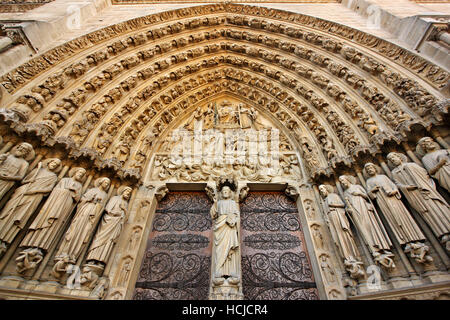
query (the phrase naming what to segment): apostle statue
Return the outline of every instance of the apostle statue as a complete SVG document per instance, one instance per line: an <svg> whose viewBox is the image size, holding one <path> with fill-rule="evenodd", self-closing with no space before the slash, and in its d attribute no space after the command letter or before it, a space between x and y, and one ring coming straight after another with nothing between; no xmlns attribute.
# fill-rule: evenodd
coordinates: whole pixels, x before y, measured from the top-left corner
<svg viewBox="0 0 450 320"><path fill-rule="evenodd" d="M357 184L355 177L348 175L341 175L339 180L344 189L344 197L346 205L346 210L355 225L368 248L375 260L377 262L383 266L396 267L391 263L390 259L393 255L390 249L392 244L377 212L372 204L368 195L362 186Z"/></svg>
<svg viewBox="0 0 450 320"><path fill-rule="evenodd" d="M369 196L376 201L385 217L399 243L405 246L404 251L412 253L411 247L425 247L424 241L425 237L416 223L413 219L401 200L401 196L398 187L385 175L379 174L379 169L375 164L369 162L363 167L367 178L366 182ZM430 262L433 260L431 256L424 254L421 259L414 257L417 262L422 263Z"/></svg>
<svg viewBox="0 0 450 320"><path fill-rule="evenodd" d="M68 177L62 178L53 190L37 216L28 229L27 234L19 246L25 248L30 247L37 248L42 251L48 251L52 242L67 220L76 203L80 200L82 187L81 183L85 175L86 170L80 167L70 169Z"/></svg>
<svg viewBox="0 0 450 320"><path fill-rule="evenodd" d="M14 184L15 182L23 179L27 171L29 165L28 161L34 158L34 152L33 148L30 144L26 143L20 143L12 149L10 153L0 154L0 201L3 197Z"/></svg>
<svg viewBox="0 0 450 320"><path fill-rule="evenodd" d="M57 177L56 173L61 169L61 161L56 158L51 158L39 163L37 167L28 174L22 181L22 185L17 188L5 206L0 214L0 241L4 247L12 242L16 236L24 227L28 220L34 212L45 195L51 192L57 181Z"/></svg>
<svg viewBox="0 0 450 320"><path fill-rule="evenodd" d="M448 149L440 149L438 144L430 137L422 137L418 142L416 149L417 153L421 154L423 155L422 160L423 165L431 176L437 179L441 187L445 188L446 190L450 192L450 154Z"/></svg>
<svg viewBox="0 0 450 320"><path fill-rule="evenodd" d="M226 280L232 284L236 284L240 282L239 246L238 224L240 215L240 211L237 202L233 199L230 187L225 185L220 192L219 200L215 201L210 211L211 216L214 222L214 228L213 275L213 281L216 285L220 285Z"/></svg>
<svg viewBox="0 0 450 320"><path fill-rule="evenodd" d="M104 176L95 180L94 184L94 188L89 189L82 197L70 226L66 232L55 257L55 264L53 275L56 276L61 274L60 270L64 268L57 262L66 260L71 264L75 264L83 248L86 244L95 225L94 224L97 216L101 213L104 202L107 197L107 191L110 185L110 180ZM54 270L57 266L59 270Z"/></svg>
<svg viewBox="0 0 450 320"><path fill-rule="evenodd" d="M440 194L436 190L434 182L425 169L413 162L408 162L406 156L400 153L390 152L387 157L388 161L395 167L392 171L393 180L403 193L411 206L421 215L436 235L446 247L447 250L450 251L450 209L448 204Z"/></svg>
<svg viewBox="0 0 450 320"><path fill-rule="evenodd" d="M361 275L364 275L364 272L360 273L362 264L353 264L349 262L361 262L360 256L352 232L350 228L350 224L345 214L345 205L341 198L335 193L331 185L320 185L319 190L324 202L325 219L330 229L335 242L344 260L344 264L349 266L348 270L352 278L357 278Z"/></svg>
<svg viewBox="0 0 450 320"><path fill-rule="evenodd" d="M132 188L124 186L118 189L118 195L111 198L105 208L106 213L103 217L99 228L90 247L87 258L88 262L92 260L96 262L100 262L106 265L110 254L122 230L128 207L128 200L130 199Z"/></svg>

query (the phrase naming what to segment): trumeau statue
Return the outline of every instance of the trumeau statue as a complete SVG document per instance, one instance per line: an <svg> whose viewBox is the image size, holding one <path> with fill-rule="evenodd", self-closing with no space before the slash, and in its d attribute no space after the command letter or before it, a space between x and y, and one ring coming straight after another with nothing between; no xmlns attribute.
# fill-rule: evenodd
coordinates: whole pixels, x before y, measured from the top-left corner
<svg viewBox="0 0 450 320"><path fill-rule="evenodd" d="M355 264L351 262L362 262L352 233L350 228L350 224L345 214L345 205L341 198L335 193L331 185L320 185L319 188L320 193L324 201L325 220L326 220L336 244L344 260L344 264L350 267L346 269L349 271L352 278L357 278L364 274L361 270L362 263Z"/></svg>
<svg viewBox="0 0 450 320"><path fill-rule="evenodd" d="M88 190L82 197L74 217L69 228L63 237L62 242L56 254L55 259L56 262L54 267L53 274L56 276L61 274L56 269L64 268L57 262L66 260L71 264L75 264L85 244L86 244L93 229L96 218L101 212L104 202L107 197L107 191L110 185L110 180L104 176L96 180L94 184L95 187Z"/></svg>
<svg viewBox="0 0 450 320"><path fill-rule="evenodd" d="M239 229L240 211L237 199L232 189L236 187L233 182L229 183L229 179L225 178L221 178L217 188L219 195L212 195L209 197L214 199L214 203L210 210L211 217L213 220L213 242L212 265L212 281L213 287L210 296L214 299L223 299L227 297L240 298L241 294L240 244ZM207 188L207 192L214 192Z"/></svg>
<svg viewBox="0 0 450 320"><path fill-rule="evenodd" d="M61 169L61 161L56 158L51 158L39 163L37 168L31 171L22 181L22 186L17 188L5 206L0 214L0 240L4 246L11 243L19 232L22 230L30 217L36 209L44 196L52 190L57 181L57 177L56 173Z"/></svg>
<svg viewBox="0 0 450 320"><path fill-rule="evenodd" d="M27 161L31 160L34 156L34 152L33 148L30 144L26 143L21 143L12 149L10 153L0 154L0 199L4 198L3 197L14 184L16 180L17 181L22 180L25 175L29 165Z"/></svg>
<svg viewBox="0 0 450 320"><path fill-rule="evenodd" d="M449 150L443 149L439 149L439 145L430 137L422 137L418 142L416 149L418 153L423 155L422 160L423 165L431 176L437 179L441 187L445 188L446 190L450 192L450 155Z"/></svg>
<svg viewBox="0 0 450 320"><path fill-rule="evenodd" d="M69 176L61 179L53 190L42 208L28 229L26 236L21 242L20 247L31 247L38 248L45 251L48 251L52 242L72 211L74 204L80 200L82 187L81 182L85 176L86 170L80 167L74 167L69 172Z"/></svg>
<svg viewBox="0 0 450 320"><path fill-rule="evenodd" d="M105 264L107 263L109 256L115 244L121 233L128 206L128 201L130 198L132 190L130 187L121 187L118 191L118 195L111 198L105 208L106 213L103 217L99 228L89 249L88 255L86 260L89 261L93 260Z"/></svg>
<svg viewBox="0 0 450 320"><path fill-rule="evenodd" d="M379 168L372 163L366 163L364 170L368 178L366 182L369 196L376 201L389 224L395 236L400 244L405 246L405 252L410 252L411 256L419 263L431 262L433 260L431 256L424 254L419 257L413 255L413 252L420 248L426 251L426 246L422 243L426 238L402 202L400 193L396 185L385 175L379 174Z"/></svg>
<svg viewBox="0 0 450 320"><path fill-rule="evenodd" d="M213 253L215 262L213 274L215 283L216 282L224 281L227 277L232 281L239 281L239 265L237 252L239 249L239 240L237 227L240 211L237 203L232 197L232 192L229 186L224 186L220 192L220 197L218 201L214 203L210 211L212 219L214 220L214 241L215 249Z"/></svg>
<svg viewBox="0 0 450 320"><path fill-rule="evenodd" d="M436 190L434 182L425 169L415 163L407 161L407 157L404 154L392 152L387 155L388 161L392 163L395 167L392 171L393 179L396 184L405 196L409 203L424 219L436 235L446 247L449 252L450 250L450 208L446 201Z"/></svg>
<svg viewBox="0 0 450 320"><path fill-rule="evenodd" d="M362 237L372 255L378 263L386 267L387 266L394 267L388 259L393 256L390 250L392 244L377 212L372 204L368 195L361 185L356 184L356 178L348 175L339 176L339 180L345 190L344 195L346 206L346 210Z"/></svg>

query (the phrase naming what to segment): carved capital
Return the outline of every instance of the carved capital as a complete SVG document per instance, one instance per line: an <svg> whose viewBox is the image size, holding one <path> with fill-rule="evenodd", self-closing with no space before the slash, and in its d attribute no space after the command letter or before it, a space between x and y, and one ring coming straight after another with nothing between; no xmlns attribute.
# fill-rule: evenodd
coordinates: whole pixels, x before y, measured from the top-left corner
<svg viewBox="0 0 450 320"><path fill-rule="evenodd" d="M155 192L155 196L158 202L162 201L167 194L169 193L169 189L164 185L159 187L158 187Z"/></svg>
<svg viewBox="0 0 450 320"><path fill-rule="evenodd" d="M285 191L284 191L286 195L290 198L295 201L297 201L298 197L299 197L299 193L298 188L292 185L288 184L286 187Z"/></svg>

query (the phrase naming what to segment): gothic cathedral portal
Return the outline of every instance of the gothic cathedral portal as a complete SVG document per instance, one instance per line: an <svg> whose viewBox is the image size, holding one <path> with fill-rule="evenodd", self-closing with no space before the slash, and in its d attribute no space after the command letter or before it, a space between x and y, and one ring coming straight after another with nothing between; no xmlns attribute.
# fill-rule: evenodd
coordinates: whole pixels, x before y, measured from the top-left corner
<svg viewBox="0 0 450 320"><path fill-rule="evenodd" d="M166 0L151 1L105 0L0 0L0 299L171 300L347 300L372 299L448 299L450 295L450 131L449 127L450 85L450 5L438 1L324 0L260 1L252 5L212 0L207 4ZM363 12L373 1L379 4L374 12L379 21ZM82 5L79 12L67 13L74 3Z"/></svg>

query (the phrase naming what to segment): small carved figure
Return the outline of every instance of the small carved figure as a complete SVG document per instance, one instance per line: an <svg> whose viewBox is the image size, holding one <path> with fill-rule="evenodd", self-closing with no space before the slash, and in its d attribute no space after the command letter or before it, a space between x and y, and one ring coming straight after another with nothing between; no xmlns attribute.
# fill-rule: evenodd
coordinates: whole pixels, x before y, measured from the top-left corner
<svg viewBox="0 0 450 320"><path fill-rule="evenodd" d="M333 269L330 265L328 256L326 254L322 254L319 258L320 258L320 266L325 276L326 281L330 284L335 282L335 273Z"/></svg>
<svg viewBox="0 0 450 320"><path fill-rule="evenodd" d="M128 258L123 264L122 268L120 272L118 283L119 286L124 286L129 277L130 273L132 269L132 264L131 266L132 259L130 258Z"/></svg>
<svg viewBox="0 0 450 320"><path fill-rule="evenodd" d="M36 248L29 248L20 252L18 257L16 259L17 272L20 273L24 273L25 271L35 269L40 262L41 262L43 258L43 254L40 249Z"/></svg>
<svg viewBox="0 0 450 320"><path fill-rule="evenodd" d="M373 256L376 263L380 264L386 268L388 269L392 269L395 268L395 264L392 258L395 256L390 252L388 251L381 252L377 251L375 252L373 252Z"/></svg>
<svg viewBox="0 0 450 320"><path fill-rule="evenodd" d="M365 273L363 267L363 263L354 259L355 258L344 259L344 264L346 269L349 273L352 278L356 279L363 278L365 277Z"/></svg>
<svg viewBox="0 0 450 320"><path fill-rule="evenodd" d="M411 242L406 245L404 250L405 252L410 254L411 258L415 259L417 262L422 263L429 263L433 261L433 258L429 255L427 254L429 250L429 247L423 243L419 242Z"/></svg>

